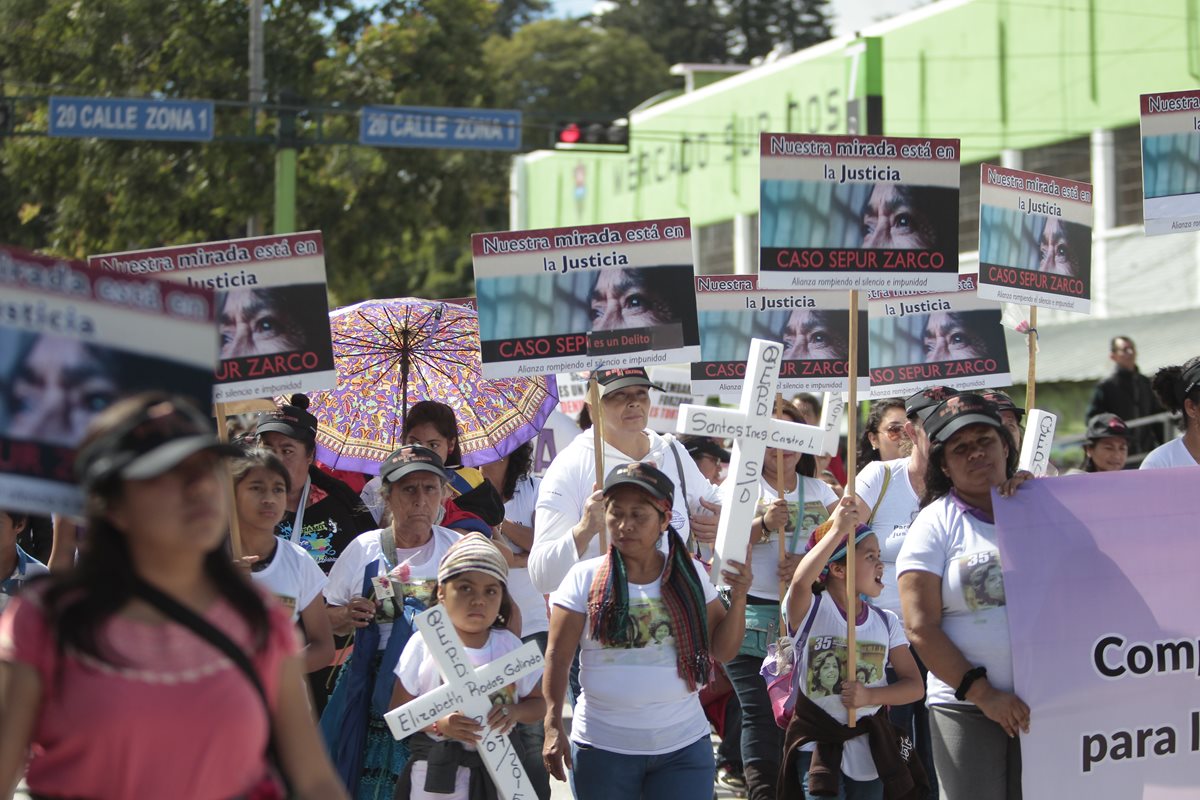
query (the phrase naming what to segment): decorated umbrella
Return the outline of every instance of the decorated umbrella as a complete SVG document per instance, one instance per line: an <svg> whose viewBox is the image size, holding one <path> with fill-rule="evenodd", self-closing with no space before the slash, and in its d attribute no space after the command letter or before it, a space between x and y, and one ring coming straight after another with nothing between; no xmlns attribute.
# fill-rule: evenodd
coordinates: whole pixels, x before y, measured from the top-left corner
<svg viewBox="0 0 1200 800"><path fill-rule="evenodd" d="M330 315L337 384L337 390L312 394L309 411L318 417L317 458L334 468L377 474L380 462L399 445L407 408L422 400L435 400L452 408L458 420L460 445L465 465L478 465L498 460L538 434L558 402L554 376L484 380L481 371L477 312L464 306L412 298L367 301L333 311Z"/></svg>

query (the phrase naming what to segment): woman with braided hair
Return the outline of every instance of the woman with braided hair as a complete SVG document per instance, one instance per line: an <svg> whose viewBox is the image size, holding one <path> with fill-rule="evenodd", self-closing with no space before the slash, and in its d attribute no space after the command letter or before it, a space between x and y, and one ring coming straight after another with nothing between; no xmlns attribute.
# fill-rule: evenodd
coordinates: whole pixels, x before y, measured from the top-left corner
<svg viewBox="0 0 1200 800"><path fill-rule="evenodd" d="M552 608L544 685L547 707L544 755L548 772L562 781L568 767L576 800L618 797L624 798L687 799L711 795L715 769L708 727L698 696L715 662L731 659L743 639L746 595L752 578L748 564L728 561L723 576L730 589L731 605L728 614L699 563L691 558L678 534L669 526L675 487L670 479L651 464L632 462L617 467L608 476L603 491L605 522L611 543L608 554L575 564L550 599ZM562 709L570 662L579 646L582 692L575 707L570 743L563 728ZM662 623L669 625L670 635L645 636L644 631L659 631ZM664 531L669 541L666 554L657 545Z"/></svg>

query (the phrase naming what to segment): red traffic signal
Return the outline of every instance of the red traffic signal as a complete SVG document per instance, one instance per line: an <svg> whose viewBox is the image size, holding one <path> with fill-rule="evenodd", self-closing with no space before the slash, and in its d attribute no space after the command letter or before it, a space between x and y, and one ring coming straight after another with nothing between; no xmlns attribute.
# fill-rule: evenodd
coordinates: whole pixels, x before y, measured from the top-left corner
<svg viewBox="0 0 1200 800"><path fill-rule="evenodd" d="M558 137L558 142L566 144L575 144L580 141L582 134L581 130L578 124L574 123L568 123L559 130Z"/></svg>
<svg viewBox="0 0 1200 800"><path fill-rule="evenodd" d="M622 150L627 151L629 144L629 127L626 119L580 119L569 121L560 121L555 125L551 145L555 147L563 145L573 149Z"/></svg>

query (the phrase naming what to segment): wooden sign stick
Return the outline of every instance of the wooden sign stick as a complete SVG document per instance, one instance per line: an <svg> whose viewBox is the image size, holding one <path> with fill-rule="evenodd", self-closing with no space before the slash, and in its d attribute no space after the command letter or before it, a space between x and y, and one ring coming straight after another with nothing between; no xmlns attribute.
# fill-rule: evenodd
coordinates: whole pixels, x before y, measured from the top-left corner
<svg viewBox="0 0 1200 800"><path fill-rule="evenodd" d="M847 409L847 454L846 463L847 477L844 495L853 499L855 495L856 451L858 412L857 386L859 322L858 305L858 292L853 289L850 293L849 318L848 366L849 386ZM847 638L847 680L854 680L856 675L856 632L855 549L856 533L852 532L847 541L846 570L846 609L848 629ZM848 712L848 727L854 727L856 722L856 711L852 707Z"/></svg>
<svg viewBox="0 0 1200 800"><path fill-rule="evenodd" d="M226 470L231 490L231 501L229 520L230 537L233 556L235 560L240 559L243 553L237 509L236 492L236 485L233 480L232 474ZM229 414L225 403L216 403L214 411L217 425L218 438L223 443L230 443L227 420Z"/></svg>
<svg viewBox="0 0 1200 800"><path fill-rule="evenodd" d="M776 449L775 456L775 488L778 498L786 502L786 478L784 474L783 449ZM779 562L781 566L786 560L787 555L786 538L786 525L778 531L778 540ZM790 582L790 579L779 579L779 595L781 606L780 612L782 617L783 613L782 604ZM784 402L781 393L776 393L775 417L783 419L782 407Z"/></svg>
<svg viewBox="0 0 1200 800"><path fill-rule="evenodd" d="M594 376L590 379L589 393L594 441L595 461L595 487L602 487L606 476L604 470L603 412L598 382ZM606 526L602 525L599 534L599 548L602 556L608 552L608 542Z"/></svg>
<svg viewBox="0 0 1200 800"><path fill-rule="evenodd" d="M1035 408L1036 390L1037 317L1037 306L1031 306L1029 315L1028 348L1028 359L1027 386L1025 407L1029 412Z"/></svg>

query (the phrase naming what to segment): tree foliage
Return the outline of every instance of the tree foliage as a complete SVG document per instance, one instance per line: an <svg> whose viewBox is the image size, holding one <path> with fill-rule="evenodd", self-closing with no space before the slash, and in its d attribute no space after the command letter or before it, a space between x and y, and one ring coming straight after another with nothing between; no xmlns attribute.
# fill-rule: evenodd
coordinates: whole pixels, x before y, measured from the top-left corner
<svg viewBox="0 0 1200 800"><path fill-rule="evenodd" d="M605 27L623 29L641 36L670 63L748 63L751 59L766 55L779 45L789 51L799 50L832 37L827 0L612 0L615 6L598 17Z"/></svg>

